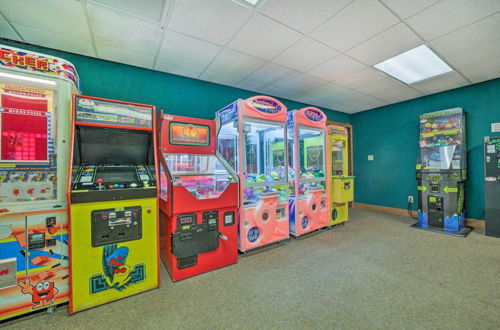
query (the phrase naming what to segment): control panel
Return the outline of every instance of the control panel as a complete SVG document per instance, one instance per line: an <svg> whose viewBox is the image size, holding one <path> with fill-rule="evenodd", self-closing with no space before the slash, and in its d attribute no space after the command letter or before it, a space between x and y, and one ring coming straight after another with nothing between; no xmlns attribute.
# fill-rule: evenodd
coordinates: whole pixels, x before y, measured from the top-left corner
<svg viewBox="0 0 500 330"><path fill-rule="evenodd" d="M91 212L91 224L92 246L94 247L111 244L135 240L142 238L142 208L139 206L133 206L120 209L111 208L107 209L95 210Z"/></svg>
<svg viewBox="0 0 500 330"><path fill-rule="evenodd" d="M147 166L143 165L98 165L90 164L81 166L77 175L77 179L73 183L73 190L105 190L128 189L151 187L157 185Z"/></svg>
<svg viewBox="0 0 500 330"><path fill-rule="evenodd" d="M438 196L434 196L430 195L429 197L428 195L428 216L429 226L438 227L443 226L444 217L443 198L444 197Z"/></svg>

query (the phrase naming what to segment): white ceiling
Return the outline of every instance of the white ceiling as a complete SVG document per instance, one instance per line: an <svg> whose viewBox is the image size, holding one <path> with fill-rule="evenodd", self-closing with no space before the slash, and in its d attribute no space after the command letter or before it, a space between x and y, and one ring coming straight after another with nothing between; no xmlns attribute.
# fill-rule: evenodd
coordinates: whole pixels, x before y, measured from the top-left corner
<svg viewBox="0 0 500 330"><path fill-rule="evenodd" d="M0 0L0 37L11 39L85 55L222 84L350 113L357 112L483 81L500 77L500 0L260 0L256 9L240 0ZM454 69L452 73L411 85L406 85L374 69L371 65L425 43L439 55Z"/></svg>

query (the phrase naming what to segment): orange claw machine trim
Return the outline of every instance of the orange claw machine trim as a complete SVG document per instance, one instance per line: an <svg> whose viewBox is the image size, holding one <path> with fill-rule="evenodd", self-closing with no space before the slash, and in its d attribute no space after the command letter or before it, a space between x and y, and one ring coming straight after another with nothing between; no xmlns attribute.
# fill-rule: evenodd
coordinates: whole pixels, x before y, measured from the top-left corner
<svg viewBox="0 0 500 330"><path fill-rule="evenodd" d="M160 170L159 174L160 186L160 250L161 258L173 281L177 281L236 263L238 256L237 243L238 181L237 176L217 152L216 141L216 121L163 114L161 118L159 135L160 147Z"/></svg>

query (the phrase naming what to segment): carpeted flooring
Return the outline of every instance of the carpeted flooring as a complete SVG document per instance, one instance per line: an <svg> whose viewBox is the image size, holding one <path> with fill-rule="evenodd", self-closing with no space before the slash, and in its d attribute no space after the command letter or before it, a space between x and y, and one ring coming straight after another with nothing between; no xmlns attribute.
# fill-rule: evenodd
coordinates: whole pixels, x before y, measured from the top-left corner
<svg viewBox="0 0 500 330"><path fill-rule="evenodd" d="M409 228L414 219L357 209L352 209L349 223L330 230L324 230L306 237L242 256L237 265L218 270L173 284L166 271L162 270L162 288L141 294L70 316L67 315L67 306L59 307L53 315L41 312L0 325L14 329L212 329L216 328L261 329L275 328L352 329L500 329L500 239L487 237L475 230L468 238L455 237Z"/></svg>

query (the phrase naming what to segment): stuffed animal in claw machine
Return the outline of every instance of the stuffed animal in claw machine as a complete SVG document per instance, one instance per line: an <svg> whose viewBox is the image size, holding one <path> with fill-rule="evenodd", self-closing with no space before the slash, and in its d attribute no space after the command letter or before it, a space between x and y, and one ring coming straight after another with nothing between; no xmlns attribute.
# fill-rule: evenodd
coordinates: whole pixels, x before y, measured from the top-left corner
<svg viewBox="0 0 500 330"><path fill-rule="evenodd" d="M45 280L39 281L34 285L31 284L31 280L32 279L28 278L24 281L19 281L18 286L20 287L23 294L28 294L32 295L32 302L33 304L32 309L35 309L54 304L54 296L60 291L55 287L55 283Z"/></svg>

